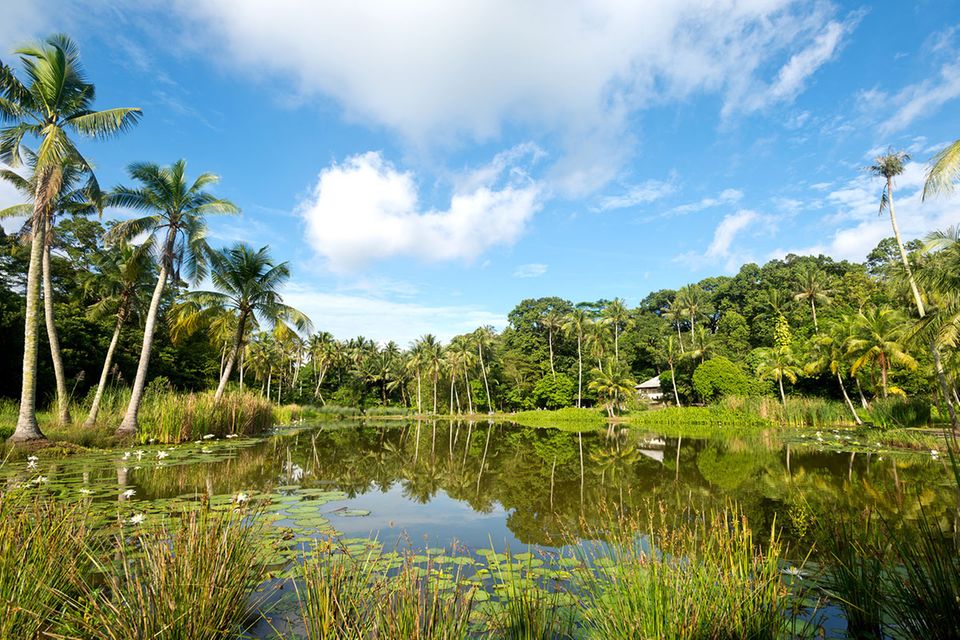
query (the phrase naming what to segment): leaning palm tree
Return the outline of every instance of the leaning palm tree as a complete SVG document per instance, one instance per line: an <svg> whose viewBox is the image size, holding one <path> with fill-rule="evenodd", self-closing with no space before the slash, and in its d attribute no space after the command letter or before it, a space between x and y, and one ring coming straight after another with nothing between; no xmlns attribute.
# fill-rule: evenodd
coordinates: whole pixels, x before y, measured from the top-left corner
<svg viewBox="0 0 960 640"><path fill-rule="evenodd" d="M829 286L827 275L817 267L810 265L806 265L798 271L798 281L794 300L798 301L809 300L811 307L812 317L816 333L820 333L817 316L817 303L826 304L830 303L833 290Z"/></svg>
<svg viewBox="0 0 960 640"><path fill-rule="evenodd" d="M89 308L89 316L97 321L111 316L115 318L113 335L109 344L94 398L84 425L90 428L95 424L115 352L123 326L138 309L141 295L155 276L156 265L152 258L152 244L149 240L138 245L121 242L112 251L104 252L96 261L97 272L86 279L84 286L86 292L99 300Z"/></svg>
<svg viewBox="0 0 960 640"><path fill-rule="evenodd" d="M912 370L917 368L917 362L906 350L901 340L905 334L905 317L898 311L887 308L881 309L867 309L859 315L854 324L854 331L847 344L847 355L853 359L851 374L855 375L863 367L873 364L880 366L882 391L884 397L888 397L888 374L892 367L899 366Z"/></svg>
<svg viewBox="0 0 960 640"><path fill-rule="evenodd" d="M845 388L844 379L850 368L850 360L847 354L846 343L849 334L849 330L853 322L850 318L844 317L838 322L828 326L823 334L818 333L812 340L810 352L810 357L804 367L804 373L810 375L827 371L834 375L841 390L844 399L857 425L861 425L862 421L857 412Z"/></svg>
<svg viewBox="0 0 960 640"><path fill-rule="evenodd" d="M153 237L161 233L164 239L156 244L159 255L160 268L144 327L144 337L130 401L124 417L117 430L118 436L136 433L138 425L138 414L143 395L160 301L169 278L179 282L182 269L189 280L196 282L203 278L211 251L206 242L205 216L209 214L232 214L239 211L234 204L204 191L205 187L215 184L220 179L213 173L203 173L189 184L186 175L186 161L180 160L166 168L152 163L137 163L130 165L128 171L131 177L141 184L137 188L117 187L108 197L108 203L115 206L150 212L147 216L123 221L111 229L107 237L111 240L129 240L143 234Z"/></svg>
<svg viewBox="0 0 960 640"><path fill-rule="evenodd" d="M586 310L575 308L566 315L561 329L569 336L576 336L577 342L578 370L578 383L577 406L578 408L582 406L583 354L582 353L585 334L592 321Z"/></svg>
<svg viewBox="0 0 960 640"><path fill-rule="evenodd" d="M679 296L675 296L668 307L663 312L663 317L676 327L677 332L678 342L680 349L680 353L683 354L685 350L682 338L681 325L686 315L686 313L682 306L682 300Z"/></svg>
<svg viewBox="0 0 960 640"><path fill-rule="evenodd" d="M956 140L934 156L931 161L931 165L924 185L923 200L930 196L940 193L949 192L953 190L960 179L960 140Z"/></svg>
<svg viewBox="0 0 960 640"><path fill-rule="evenodd" d="M210 255L211 281L217 291L196 291L187 293L178 308L176 323L189 333L201 324L205 312L211 311L228 315L235 319L235 329L215 395L215 401L220 401L245 342L248 329L257 329L264 323L273 329L280 324L292 323L298 331L311 331L311 322L305 314L284 303L278 291L291 276L287 262L275 264L267 246L255 251L243 242Z"/></svg>
<svg viewBox="0 0 960 640"><path fill-rule="evenodd" d="M895 214L893 193L894 179L903 173L905 161L909 160L909 156L906 152L889 149L886 154L876 157L873 164L868 169L872 174L884 178L885 182L881 197L879 213L883 213L885 209L889 212L891 222L895 238L920 317L925 315L924 304L911 267L900 233Z"/></svg>
<svg viewBox="0 0 960 640"><path fill-rule="evenodd" d="M674 365L678 357L672 336L668 336L665 353L666 359L671 371L671 379L675 400L677 407L682 407L679 397L676 384L676 375Z"/></svg>
<svg viewBox="0 0 960 640"><path fill-rule="evenodd" d="M52 281L51 250L53 243L57 214L86 215L101 211L103 196L93 174L83 165L71 158L66 160L61 168L61 187L55 199L46 210L43 223L44 229L44 243L41 263L44 311L45 322L55 377L57 405L57 417L59 424L69 424L71 420L64 367L55 320L54 293ZM37 175L35 170L27 179L12 170L0 170L0 177L10 183L26 198L33 198L37 191ZM0 218L25 216L26 220L20 231L20 235L30 240L33 234L32 204L20 204L0 211ZM24 148L29 164L36 168L36 154Z"/></svg>
<svg viewBox="0 0 960 640"><path fill-rule="evenodd" d="M695 340L696 318L705 316L710 312L708 295L700 285L692 284L681 288L677 294L677 301L679 306L684 312L686 317L690 323L690 330L691 340Z"/></svg>
<svg viewBox="0 0 960 640"><path fill-rule="evenodd" d="M487 374L486 361L484 357L484 347L487 346L487 351L489 355L490 346L494 333L492 326L483 326L475 330L472 335L478 351L478 358L484 383L486 395L486 399L488 412L493 412L493 406Z"/></svg>
<svg viewBox="0 0 960 640"><path fill-rule="evenodd" d="M38 312L41 262L45 240L46 218L61 189L63 164L70 159L90 168L68 134L73 133L88 137L105 138L131 128L139 119L140 109L124 108L94 111L92 107L95 97L94 85L87 81L80 64L77 47L67 36L56 35L41 43L28 45L17 50L27 81L22 83L9 67L0 62L0 123L9 125L0 130L0 161L15 168L22 164L21 145L25 136L38 139L34 172L36 179L32 217L33 232L27 278L21 397L17 424L10 440L19 441L43 438L36 419L36 376L38 345Z"/></svg>
<svg viewBox="0 0 960 640"><path fill-rule="evenodd" d="M796 383L800 369L795 363L795 359L791 348L786 345L758 349L758 362L756 370L757 377L761 380L773 380L777 382L782 403L786 407L786 401L783 380L787 379L790 383Z"/></svg>

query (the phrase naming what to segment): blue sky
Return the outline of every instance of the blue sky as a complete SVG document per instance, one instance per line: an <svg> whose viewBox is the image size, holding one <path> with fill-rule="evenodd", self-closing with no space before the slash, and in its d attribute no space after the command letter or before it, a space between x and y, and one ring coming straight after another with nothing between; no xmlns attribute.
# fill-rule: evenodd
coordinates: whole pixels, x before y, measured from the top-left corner
<svg viewBox="0 0 960 640"><path fill-rule="evenodd" d="M145 117L134 131L110 142L83 143L105 185L123 183L128 162L187 159L192 172L213 171L223 176L217 191L243 208L241 217L210 220L212 242L270 244L276 258L290 261L294 276L286 298L340 338L362 335L405 343L428 330L445 338L483 324L504 325L506 313L522 298L555 294L575 301L622 296L633 306L652 290L676 286L793 252L859 260L889 232L889 219L876 215L881 184L862 170L886 146L908 149L915 157L898 183L896 206L903 233L912 238L960 221L957 198L919 202L925 163L936 150L960 136L960 4L948 0L874 3L753 1L595 2L327 2L208 0L127 3L5 0L0 31L1 60L17 43L60 30L77 39L101 107L141 106ZM0 207L15 201L8 187L0 185Z"/></svg>

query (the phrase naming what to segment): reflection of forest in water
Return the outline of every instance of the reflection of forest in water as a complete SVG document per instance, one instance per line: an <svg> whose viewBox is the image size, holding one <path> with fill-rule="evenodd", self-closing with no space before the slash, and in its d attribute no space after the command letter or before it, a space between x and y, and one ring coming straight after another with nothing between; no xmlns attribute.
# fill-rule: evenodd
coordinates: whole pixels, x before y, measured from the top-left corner
<svg viewBox="0 0 960 640"><path fill-rule="evenodd" d="M148 465L128 470L123 480L138 488L137 498L165 498L194 492L222 494L251 489L270 491L285 484L345 491L350 497L400 486L404 496L417 503L429 503L440 491L484 514L498 504L507 510L507 527L523 543L556 546L577 537L590 537L614 513L644 520L649 506L660 503L677 510L687 506L717 507L736 500L759 535L769 531L774 517L792 546L806 549L805 530L818 513L855 514L867 508L890 520L916 517L921 506L950 527L956 517L955 489L949 487L944 463L919 454L888 454L818 451L809 445L788 447L775 440L730 438L721 440L663 438L626 429L611 439L600 433L577 433L500 424L429 421L392 427L324 427L241 446L229 456L162 467ZM117 482L116 470L101 466L91 473L105 482ZM438 534L456 537L457 522L437 523Z"/></svg>

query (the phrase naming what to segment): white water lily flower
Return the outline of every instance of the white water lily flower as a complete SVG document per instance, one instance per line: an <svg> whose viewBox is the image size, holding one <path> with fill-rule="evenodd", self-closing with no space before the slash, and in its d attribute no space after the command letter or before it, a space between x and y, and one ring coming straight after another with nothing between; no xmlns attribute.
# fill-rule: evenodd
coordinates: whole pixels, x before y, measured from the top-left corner
<svg viewBox="0 0 960 640"><path fill-rule="evenodd" d="M38 457L34 455L31 455L27 457L27 461L30 462L36 462L40 459Z"/></svg>
<svg viewBox="0 0 960 640"><path fill-rule="evenodd" d="M243 504L247 502L249 498L248 494L242 492L237 494L234 501L238 504Z"/></svg>
<svg viewBox="0 0 960 640"><path fill-rule="evenodd" d="M227 434L225 437L228 439L237 438L238 436L238 434Z"/></svg>
<svg viewBox="0 0 960 640"><path fill-rule="evenodd" d="M26 467L27 470L37 469L37 465L36 461L32 460L28 460Z"/></svg>
<svg viewBox="0 0 960 640"><path fill-rule="evenodd" d="M213 439L216 437L214 434L205 434L203 437L204 440L208 440Z"/></svg>
<svg viewBox="0 0 960 640"><path fill-rule="evenodd" d="M84 495L89 495L93 493L93 491L87 488L80 488L78 492Z"/></svg>
<svg viewBox="0 0 960 640"><path fill-rule="evenodd" d="M209 447L205 447L202 449L200 449L200 453L209 453L213 450Z"/></svg>
<svg viewBox="0 0 960 640"><path fill-rule="evenodd" d="M128 520L129 524L136 525L142 524L145 519L145 514L140 513L134 515Z"/></svg>
<svg viewBox="0 0 960 640"><path fill-rule="evenodd" d="M48 480L47 476L39 476L33 480L33 483L36 484L46 483Z"/></svg>
<svg viewBox="0 0 960 640"><path fill-rule="evenodd" d="M122 460L126 461L127 459L128 461L131 455L131 452L127 451L126 453L125 451L122 457Z"/></svg>
<svg viewBox="0 0 960 640"><path fill-rule="evenodd" d="M805 574L799 568L794 566L783 568L782 572L783 574L802 579Z"/></svg>
<svg viewBox="0 0 960 640"><path fill-rule="evenodd" d="M128 499L135 495L136 491L133 489L128 489L123 492L122 491L121 497L127 499Z"/></svg>
<svg viewBox="0 0 960 640"><path fill-rule="evenodd" d="M157 458L161 460L168 457L169 455L170 454L166 451L162 451L162 450L157 452Z"/></svg>

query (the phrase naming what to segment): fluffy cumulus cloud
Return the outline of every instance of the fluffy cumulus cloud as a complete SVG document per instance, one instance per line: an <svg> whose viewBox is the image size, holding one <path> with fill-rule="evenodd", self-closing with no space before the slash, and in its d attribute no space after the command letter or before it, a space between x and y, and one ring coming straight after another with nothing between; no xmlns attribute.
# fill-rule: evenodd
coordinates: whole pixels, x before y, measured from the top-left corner
<svg viewBox="0 0 960 640"><path fill-rule="evenodd" d="M476 306L464 305L433 305L414 302L393 301L374 294L334 293L302 283L292 283L283 293L285 302L303 311L317 323L340 339L363 335L382 343L393 339L403 346L426 333L432 333L445 341L456 335L472 331L479 326L491 325L501 329L506 323L506 316Z"/></svg>
<svg viewBox="0 0 960 640"><path fill-rule="evenodd" d="M427 261L472 260L493 246L512 243L521 235L540 206L540 189L523 171L511 163L500 163L496 171L482 169L462 181L444 208L426 208L421 205L414 174L397 169L376 151L350 157L323 170L310 198L298 208L306 224L307 240L314 250L326 259L327 265L336 272L355 271L374 261L401 256L415 257Z"/></svg>
<svg viewBox="0 0 960 640"><path fill-rule="evenodd" d="M412 141L447 140L451 134L478 140L495 139L506 125L531 125L554 137L563 152L556 157L557 183L570 191L587 191L609 180L634 141L624 134L630 115L643 108L707 91L722 96L725 115L755 111L794 99L821 67L835 57L859 16L840 16L831 3L796 0L677 0L670 2L637 2L633 0L582 0L571 2L492 0L466 3L431 0L385 3L371 0L313 3L288 0L178 0L179 13L193 30L195 45L217 50L219 59L248 75L253 69L291 79L303 97L319 95L334 99L350 118L385 125Z"/></svg>

